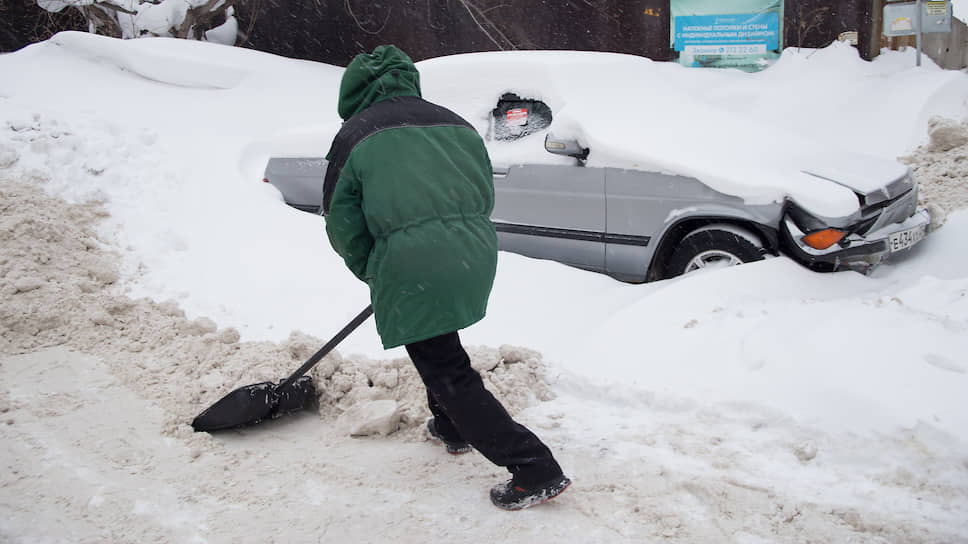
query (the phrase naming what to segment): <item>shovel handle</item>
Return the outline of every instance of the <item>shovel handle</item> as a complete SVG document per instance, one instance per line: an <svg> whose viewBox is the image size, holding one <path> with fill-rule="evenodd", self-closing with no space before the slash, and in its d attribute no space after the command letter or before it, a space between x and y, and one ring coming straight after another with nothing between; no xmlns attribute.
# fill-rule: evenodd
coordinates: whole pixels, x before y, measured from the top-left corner
<svg viewBox="0 0 968 544"><path fill-rule="evenodd" d="M368 305L365 309L340 331L327 343L311 357L291 375L285 380L279 384L278 390L284 389L308 371L314 366L371 315L373 314L372 305Z"/></svg>

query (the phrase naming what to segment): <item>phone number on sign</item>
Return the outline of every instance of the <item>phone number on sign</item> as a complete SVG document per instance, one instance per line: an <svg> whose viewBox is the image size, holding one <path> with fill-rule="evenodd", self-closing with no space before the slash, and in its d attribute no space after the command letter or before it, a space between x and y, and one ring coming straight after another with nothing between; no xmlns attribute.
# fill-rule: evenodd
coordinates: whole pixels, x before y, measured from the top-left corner
<svg viewBox="0 0 968 544"><path fill-rule="evenodd" d="M686 46L683 50L685 53L693 55L739 55L762 54L766 53L766 44L752 44L750 45L696 45Z"/></svg>

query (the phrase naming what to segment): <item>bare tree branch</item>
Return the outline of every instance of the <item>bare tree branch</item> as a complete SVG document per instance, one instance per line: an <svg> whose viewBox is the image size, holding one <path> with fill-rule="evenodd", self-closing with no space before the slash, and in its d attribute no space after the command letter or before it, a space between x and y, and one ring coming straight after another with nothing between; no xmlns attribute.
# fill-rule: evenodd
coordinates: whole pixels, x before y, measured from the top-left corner
<svg viewBox="0 0 968 544"><path fill-rule="evenodd" d="M493 22L489 20L483 12L475 5L467 0L459 0L475 23L485 36L501 50L506 50L507 48L500 44L482 24L474 14L475 10L478 16L493 29L495 33L509 45L511 49L518 49L513 41L506 37Z"/></svg>
<svg viewBox="0 0 968 544"><path fill-rule="evenodd" d="M802 48L807 37L810 33L820 29L824 23L831 8L827 6L814 9L808 12L804 10L804 8L801 3L798 7L798 23L797 27L798 39L798 48Z"/></svg>
<svg viewBox="0 0 968 544"><path fill-rule="evenodd" d="M510 6L507 4L500 4L484 9L477 8L481 12L479 13L485 14L491 11L497 10L501 8L508 7Z"/></svg>
<svg viewBox="0 0 968 544"><path fill-rule="evenodd" d="M122 38L122 30L117 20L116 15L111 13L108 9L98 3L86 6L75 6L75 8L83 14L88 23L90 32L118 38Z"/></svg>
<svg viewBox="0 0 968 544"><path fill-rule="evenodd" d="M595 10L601 15L614 22L619 24L623 21L616 16L610 13L608 9L603 9L607 7L601 5L605 2L596 3L589 0L581 0L581 4L582 3ZM577 5L569 0L568 4L574 5L577 9Z"/></svg>
<svg viewBox="0 0 968 544"><path fill-rule="evenodd" d="M224 23L225 11L230 7L234 7L235 0L208 0L205 4L189 8L186 13L185 18L177 28L173 28L172 34L179 38L188 38L190 33L194 39L201 40L204 36L205 32Z"/></svg>
<svg viewBox="0 0 968 544"><path fill-rule="evenodd" d="M112 11L119 12L130 15L137 15L137 11L132 11L125 8L121 6L114 4L110 2L102 1L98 1L93 4L104 10L108 11ZM148 0L144 0L145 2Z"/></svg>
<svg viewBox="0 0 968 544"><path fill-rule="evenodd" d="M392 8L388 8L386 16L380 28L375 31L371 31L365 28L353 11L351 4L351 0L344 0L344 7L346 12L351 16L358 28L368 34L374 35L378 34L383 30L384 30L389 20Z"/></svg>
<svg viewBox="0 0 968 544"><path fill-rule="evenodd" d="M46 40L58 32L65 30L85 30L89 27L87 21L79 11L72 9L67 9L56 12L47 10L38 5L20 8L13 8L12 4L24 0L0 0L0 34L4 35L7 44L30 43ZM8 10L18 11L22 10L23 17L12 20L7 15Z"/></svg>
<svg viewBox="0 0 968 544"><path fill-rule="evenodd" d="M237 44L241 46L248 42L253 30L258 17L261 6L262 0L254 0L252 9L250 10L251 17L241 41ZM318 5L319 0L316 0Z"/></svg>

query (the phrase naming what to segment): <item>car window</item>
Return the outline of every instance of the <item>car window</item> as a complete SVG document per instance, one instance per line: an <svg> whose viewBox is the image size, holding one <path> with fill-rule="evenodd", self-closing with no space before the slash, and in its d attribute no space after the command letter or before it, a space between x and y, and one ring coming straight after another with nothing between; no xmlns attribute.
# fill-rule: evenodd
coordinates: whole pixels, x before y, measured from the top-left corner
<svg viewBox="0 0 968 544"><path fill-rule="evenodd" d="M507 93L500 98L491 115L491 136L496 140L515 140L540 131L550 126L552 119L551 109L543 102L539 100L521 97L512 93Z"/></svg>

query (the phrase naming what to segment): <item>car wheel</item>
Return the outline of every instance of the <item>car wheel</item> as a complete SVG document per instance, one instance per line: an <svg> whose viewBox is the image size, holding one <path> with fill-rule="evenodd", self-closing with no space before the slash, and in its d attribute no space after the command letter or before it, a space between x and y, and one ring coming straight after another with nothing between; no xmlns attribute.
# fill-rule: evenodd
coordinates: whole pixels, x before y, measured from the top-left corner
<svg viewBox="0 0 968 544"><path fill-rule="evenodd" d="M762 260L764 257L761 244L756 236L747 230L731 225L711 225L691 232L682 239L672 254L666 267L666 277L670 278L705 268L731 266Z"/></svg>

